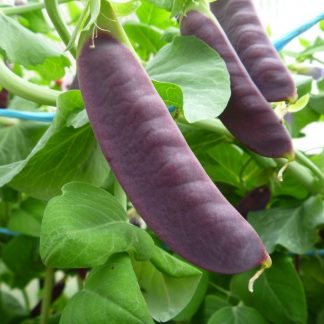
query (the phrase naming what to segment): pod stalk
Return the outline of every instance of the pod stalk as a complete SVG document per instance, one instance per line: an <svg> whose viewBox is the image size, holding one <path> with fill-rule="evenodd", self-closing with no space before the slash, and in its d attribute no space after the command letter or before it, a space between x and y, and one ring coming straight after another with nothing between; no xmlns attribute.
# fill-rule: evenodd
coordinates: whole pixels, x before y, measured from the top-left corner
<svg viewBox="0 0 324 324"><path fill-rule="evenodd" d="M266 269L270 268L272 264L272 261L269 255L268 258L262 263L261 267L250 279L248 284L248 288L249 292L253 293L254 291L254 284L257 279L261 276Z"/></svg>

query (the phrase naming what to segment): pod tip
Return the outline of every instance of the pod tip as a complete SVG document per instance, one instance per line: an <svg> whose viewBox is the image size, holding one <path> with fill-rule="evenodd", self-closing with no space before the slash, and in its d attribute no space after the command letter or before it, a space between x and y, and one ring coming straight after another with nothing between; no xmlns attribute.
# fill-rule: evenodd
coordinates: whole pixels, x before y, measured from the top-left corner
<svg viewBox="0 0 324 324"><path fill-rule="evenodd" d="M289 163L290 162L291 162L295 160L295 154L294 150L291 150L287 152L282 155L281 157L287 159Z"/></svg>
<svg viewBox="0 0 324 324"><path fill-rule="evenodd" d="M272 261L269 255L267 255L267 258L261 263L261 267L250 279L248 284L248 288L249 292L253 293L254 289L254 284L256 280L260 277L265 270L271 267L272 263Z"/></svg>

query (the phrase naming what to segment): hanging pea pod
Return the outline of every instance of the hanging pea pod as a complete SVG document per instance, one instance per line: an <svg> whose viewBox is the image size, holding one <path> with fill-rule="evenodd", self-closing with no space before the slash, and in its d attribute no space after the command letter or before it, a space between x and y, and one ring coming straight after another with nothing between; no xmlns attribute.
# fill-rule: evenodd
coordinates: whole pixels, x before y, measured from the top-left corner
<svg viewBox="0 0 324 324"><path fill-rule="evenodd" d="M258 154L269 157L286 157L291 158L294 156L292 143L289 135L270 105L264 98L253 82L228 39L221 26L207 8L204 12L196 10L189 11L181 20L181 31L182 35L193 35L201 39L220 54L226 63L231 79L231 98L224 112L220 115L220 119L232 134L243 144Z"/></svg>
<svg viewBox="0 0 324 324"><path fill-rule="evenodd" d="M237 273L260 265L269 266L272 262L256 232L229 203L210 179L190 149L143 68L131 50L124 44L120 32L112 34L102 30L109 28L101 27L95 40L90 35L82 37L77 63L79 85L94 132L104 154L118 180L136 209L146 222L169 247L192 263L208 270L223 273ZM109 17L111 23L116 17Z"/></svg>
<svg viewBox="0 0 324 324"><path fill-rule="evenodd" d="M297 94L295 84L288 70L282 62L270 40L267 36L251 0L219 0L212 3L210 7L226 34L228 38L253 81L267 100L271 102L289 99L295 99Z"/></svg>

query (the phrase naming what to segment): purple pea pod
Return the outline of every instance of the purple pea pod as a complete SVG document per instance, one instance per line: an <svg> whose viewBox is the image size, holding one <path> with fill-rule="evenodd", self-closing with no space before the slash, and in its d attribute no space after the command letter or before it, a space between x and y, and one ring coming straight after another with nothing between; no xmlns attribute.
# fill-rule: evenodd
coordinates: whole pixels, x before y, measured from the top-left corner
<svg viewBox="0 0 324 324"><path fill-rule="evenodd" d="M190 11L181 19L181 31L182 35L192 35L202 40L220 54L224 60L230 75L231 83L231 97L227 107L219 117L229 131L243 144L258 154L268 157L286 157L290 159L294 156L292 142L288 133L282 123L276 115L270 105L265 99L253 82L228 39L222 28L214 17L210 17L198 11Z"/></svg>
<svg viewBox="0 0 324 324"><path fill-rule="evenodd" d="M267 101L273 102L288 99L294 99L297 95L295 84L288 70L282 62L277 52L268 37L261 23L255 8L251 0L218 0L210 4L211 10L216 17L249 74Z"/></svg>
<svg viewBox="0 0 324 324"><path fill-rule="evenodd" d="M256 188L249 192L247 194L236 206L236 208L241 215L246 218L249 212L253 211L264 210L269 202L271 197L270 191L268 187L266 186L262 186Z"/></svg>
<svg viewBox="0 0 324 324"><path fill-rule="evenodd" d="M130 50L107 32L100 31L93 47L91 37L82 44L77 60L77 69L79 84L93 130L102 150L114 173L136 209L146 222L167 245L184 258L196 265L208 270L228 274L241 272L261 265L265 267L271 265L271 260L260 238L250 225L225 198L210 179L195 156L190 149L164 103L156 91L144 69Z"/></svg>

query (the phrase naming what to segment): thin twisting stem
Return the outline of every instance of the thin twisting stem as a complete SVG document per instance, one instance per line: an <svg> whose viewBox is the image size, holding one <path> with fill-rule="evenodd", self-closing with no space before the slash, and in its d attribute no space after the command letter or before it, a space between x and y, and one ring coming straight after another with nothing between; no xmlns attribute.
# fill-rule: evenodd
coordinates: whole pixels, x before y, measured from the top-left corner
<svg viewBox="0 0 324 324"><path fill-rule="evenodd" d="M52 292L54 284L54 269L50 267L46 267L45 279L44 290L42 303L41 306L40 324L46 324L48 321L49 313L51 304Z"/></svg>
<svg viewBox="0 0 324 324"><path fill-rule="evenodd" d="M55 28L62 40L66 46L69 44L71 36L68 28L61 17L61 15L59 11L57 0L44 0L45 7L48 14ZM76 50L75 46L71 46L69 50L73 57L76 58Z"/></svg>
<svg viewBox="0 0 324 324"><path fill-rule="evenodd" d="M33 101L38 103L51 106L56 106L56 101L60 91L49 89L29 82L18 76L9 69L4 62L0 55L0 85L7 89L8 91L21 97L25 99Z"/></svg>

